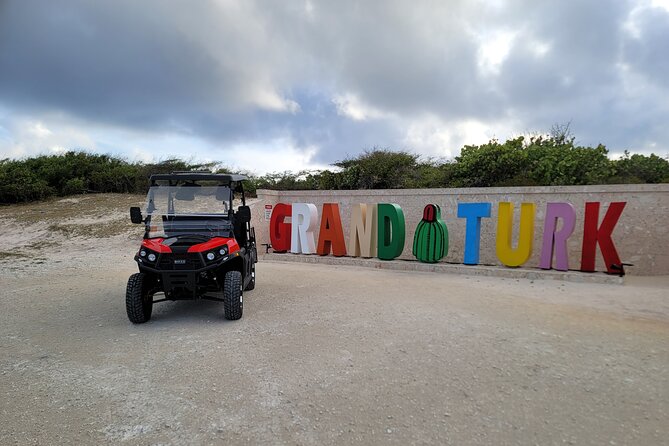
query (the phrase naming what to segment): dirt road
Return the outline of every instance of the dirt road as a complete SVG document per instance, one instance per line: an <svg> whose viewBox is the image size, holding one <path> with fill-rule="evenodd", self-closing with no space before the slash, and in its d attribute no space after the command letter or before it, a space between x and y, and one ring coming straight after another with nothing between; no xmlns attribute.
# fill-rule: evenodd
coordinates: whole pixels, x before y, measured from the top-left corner
<svg viewBox="0 0 669 446"><path fill-rule="evenodd" d="M5 257L0 264L0 444L424 444L657 445L669 442L669 316L666 279L646 283L637 279L626 285L592 285L371 270L301 264L259 263L257 289L245 294L245 317L237 323L223 320L221 304L203 301L158 304L151 322L136 327L127 321L124 305L124 285L134 266L135 237L121 231L101 244L76 233L40 256ZM5 229L15 224L4 214Z"/></svg>

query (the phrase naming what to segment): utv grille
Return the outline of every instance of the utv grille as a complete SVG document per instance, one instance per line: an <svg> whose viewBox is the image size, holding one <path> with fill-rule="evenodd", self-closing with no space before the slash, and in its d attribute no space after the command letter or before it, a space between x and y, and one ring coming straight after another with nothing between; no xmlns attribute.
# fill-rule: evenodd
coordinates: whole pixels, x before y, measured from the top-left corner
<svg viewBox="0 0 669 446"><path fill-rule="evenodd" d="M202 268L204 265L199 253L191 253L187 254L162 254L159 264L159 269L164 270L190 270Z"/></svg>

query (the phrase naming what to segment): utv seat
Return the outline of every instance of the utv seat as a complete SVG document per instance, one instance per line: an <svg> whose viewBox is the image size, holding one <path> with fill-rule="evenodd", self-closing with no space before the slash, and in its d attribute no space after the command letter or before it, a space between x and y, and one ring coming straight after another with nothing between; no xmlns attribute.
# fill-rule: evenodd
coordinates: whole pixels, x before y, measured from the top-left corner
<svg viewBox="0 0 669 446"><path fill-rule="evenodd" d="M240 247L246 245L248 238L248 233L250 226L251 216L251 212L249 206L240 206L237 211L234 215L233 223L234 227L234 231L235 237Z"/></svg>

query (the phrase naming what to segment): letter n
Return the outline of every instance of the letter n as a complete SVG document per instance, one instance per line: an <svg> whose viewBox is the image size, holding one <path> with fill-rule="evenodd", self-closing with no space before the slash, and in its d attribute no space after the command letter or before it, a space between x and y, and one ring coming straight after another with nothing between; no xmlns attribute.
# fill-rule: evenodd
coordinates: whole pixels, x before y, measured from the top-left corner
<svg viewBox="0 0 669 446"><path fill-rule="evenodd" d="M377 204L358 204L357 206L353 206L351 210L350 235L349 242L350 255L354 257L363 257L367 258L374 257L377 251L377 228L378 224L376 216Z"/></svg>

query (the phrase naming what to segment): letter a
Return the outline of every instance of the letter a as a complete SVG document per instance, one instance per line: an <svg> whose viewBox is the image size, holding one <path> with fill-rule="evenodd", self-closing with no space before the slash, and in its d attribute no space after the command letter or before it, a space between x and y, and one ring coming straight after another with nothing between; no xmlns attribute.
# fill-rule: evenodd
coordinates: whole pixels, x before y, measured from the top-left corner
<svg viewBox="0 0 669 446"><path fill-rule="evenodd" d="M317 250L317 254L322 255L328 255L331 250L334 256L346 256L346 249L341 221L338 203L324 203L323 205Z"/></svg>

